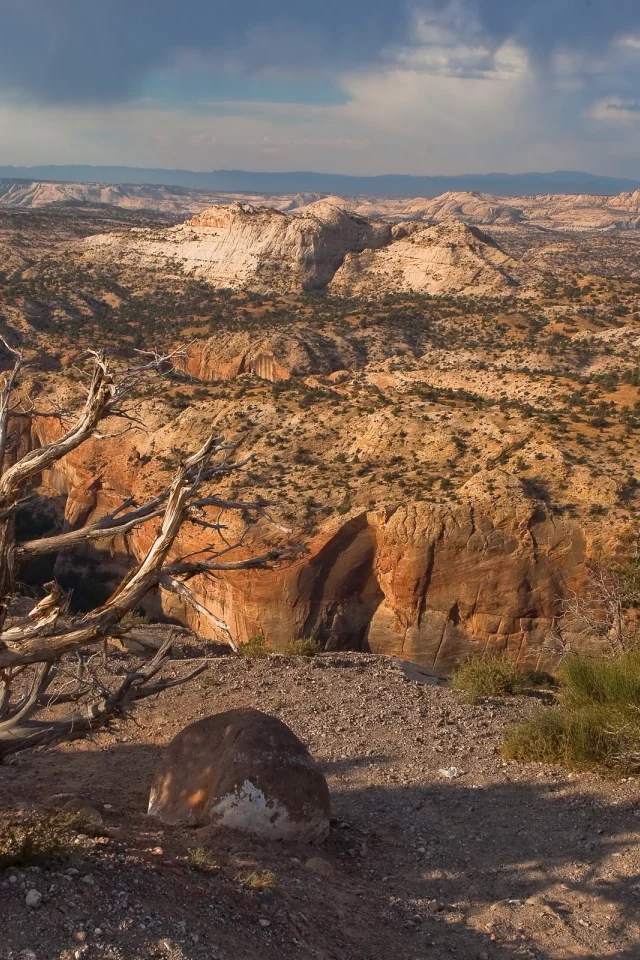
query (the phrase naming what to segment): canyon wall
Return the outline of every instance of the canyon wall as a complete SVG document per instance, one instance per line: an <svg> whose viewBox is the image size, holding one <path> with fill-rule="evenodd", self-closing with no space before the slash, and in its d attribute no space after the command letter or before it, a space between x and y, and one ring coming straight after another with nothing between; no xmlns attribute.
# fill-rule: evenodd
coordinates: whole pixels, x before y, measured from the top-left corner
<svg viewBox="0 0 640 960"><path fill-rule="evenodd" d="M547 647L559 609L559 597L582 582L591 543L578 522L553 516L542 502L528 499L513 477L496 500L470 494L469 501L461 504L427 502L397 503L328 520L297 560L272 569L222 573L192 580L189 586L199 601L227 623L237 642L259 634L277 651L298 637L313 637L328 649L359 649L395 655L446 671L470 651L505 651L520 662L540 665L553 659ZM45 479L45 486L66 496L66 520L72 526L107 512L133 491L144 495L134 442L121 440L116 451L111 441L95 441L65 459ZM125 542L104 544L102 569L119 575L126 563L144 555L153 537L153 525L137 529ZM205 637L220 639L207 621L170 594L150 599L149 611L177 618ZM206 531L191 526L180 540L180 554L205 546ZM247 553L260 549L259 534L246 546ZM52 421L45 421L44 431L56 430Z"/></svg>

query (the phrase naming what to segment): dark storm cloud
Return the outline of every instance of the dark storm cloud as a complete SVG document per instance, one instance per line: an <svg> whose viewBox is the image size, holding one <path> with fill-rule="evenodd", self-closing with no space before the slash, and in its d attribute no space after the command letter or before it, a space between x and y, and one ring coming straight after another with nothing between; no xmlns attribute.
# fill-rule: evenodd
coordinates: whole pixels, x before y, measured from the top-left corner
<svg viewBox="0 0 640 960"><path fill-rule="evenodd" d="M467 31L478 37L478 27L490 48L511 37L522 43L541 64L552 50L563 48L597 52L616 36L640 26L639 0L453 0L350 0L165 0L0 0L0 88L17 91L46 102L119 101L136 95L150 69L166 66L179 52L192 51L210 57L213 64L237 64L249 72L279 66L298 71L323 71L370 66L383 59L390 46L411 43L415 13L423 12L452 25L463 39Z"/></svg>

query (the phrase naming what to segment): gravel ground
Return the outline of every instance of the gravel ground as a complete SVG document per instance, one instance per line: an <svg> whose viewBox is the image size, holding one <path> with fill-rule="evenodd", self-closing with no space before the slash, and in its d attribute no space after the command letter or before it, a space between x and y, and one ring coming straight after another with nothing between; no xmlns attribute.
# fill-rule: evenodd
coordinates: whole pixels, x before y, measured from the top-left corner
<svg viewBox="0 0 640 960"><path fill-rule="evenodd" d="M433 960L449 957L483 960L640 957L639 782L636 778L614 781L544 766L504 763L499 754L505 727L543 707L544 694L467 706L450 689L410 679L420 675L389 658L337 653L309 660L274 656L257 660L216 659L205 676L141 706L135 721L82 742L18 757L0 768L0 824L38 818L54 793L85 797L101 818L73 840L63 857L35 868L0 870L0 960L183 958L187 960L287 960L301 957L334 960ZM236 835L161 827L145 818L148 790L161 747L189 721L238 706L252 706L278 715L306 742L325 770L332 794L333 820L330 838L320 849L258 843Z"/></svg>

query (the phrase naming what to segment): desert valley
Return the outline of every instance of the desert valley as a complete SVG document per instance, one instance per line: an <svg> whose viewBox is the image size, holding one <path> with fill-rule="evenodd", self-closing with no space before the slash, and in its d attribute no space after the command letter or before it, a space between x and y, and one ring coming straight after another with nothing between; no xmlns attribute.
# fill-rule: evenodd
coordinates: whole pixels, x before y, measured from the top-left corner
<svg viewBox="0 0 640 960"><path fill-rule="evenodd" d="M202 661L210 670L140 706L133 721L104 725L89 740L21 752L12 748L29 695L13 704L13 724L0 751L0 909L7 910L1 960L59 958L295 958L373 960L383 949L399 960L449 957L494 959L634 958L638 943L637 740L606 762L582 763L504 741L505 733L563 705L562 670L570 657L631 656L640 608L640 194L503 197L461 191L430 198L228 194L180 188L0 180L0 326L5 383L21 357L11 390L4 474L63 441L83 406L129 376L127 406L109 400L82 443L34 468L28 499L13 502L19 586L0 645L0 679L39 661L29 623L43 624L44 636L70 635L127 593L161 539L180 475L191 492L156 579L107 638L95 676L105 689L171 637L174 659L161 661L175 679ZM159 824L143 812L160 746L190 722L227 709L262 710L283 720L312 751L330 785L333 817L326 846L316 850ZM56 824L55 854L39 860L11 853L15 831L42 843L42 824ZM462 678L465 663L499 664L504 686L471 692ZM43 706L60 711L66 689L39 675L55 692ZM212 435L223 458L211 474L206 445Z"/></svg>

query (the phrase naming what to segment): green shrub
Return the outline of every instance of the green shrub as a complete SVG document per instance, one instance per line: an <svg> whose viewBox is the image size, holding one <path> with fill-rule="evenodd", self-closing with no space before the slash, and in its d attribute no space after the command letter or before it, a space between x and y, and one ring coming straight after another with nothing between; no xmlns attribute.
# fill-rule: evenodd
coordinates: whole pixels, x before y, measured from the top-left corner
<svg viewBox="0 0 640 960"><path fill-rule="evenodd" d="M519 669L515 663L504 658L492 656L477 657L470 658L457 667L452 677L452 688L462 693L469 703L477 703L485 698L512 695L521 691L526 684L525 676Z"/></svg>
<svg viewBox="0 0 640 960"><path fill-rule="evenodd" d="M264 637L259 635L250 638L245 642L240 644L239 651L241 655L247 658L256 658L268 656L268 651L266 647L266 641Z"/></svg>
<svg viewBox="0 0 640 960"><path fill-rule="evenodd" d="M312 639L299 638L289 643L286 647L284 652L286 656L291 656L314 657L321 652L321 647L319 643Z"/></svg>
<svg viewBox="0 0 640 960"><path fill-rule="evenodd" d="M559 762L573 769L598 769L622 772L640 767L640 651L635 650L610 658L573 657L564 664L559 673L560 688L557 707L542 711L536 716L513 729L507 736L503 745L503 757L528 762Z"/></svg>

